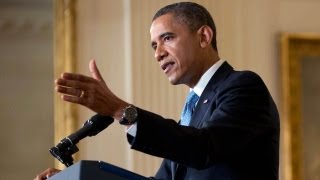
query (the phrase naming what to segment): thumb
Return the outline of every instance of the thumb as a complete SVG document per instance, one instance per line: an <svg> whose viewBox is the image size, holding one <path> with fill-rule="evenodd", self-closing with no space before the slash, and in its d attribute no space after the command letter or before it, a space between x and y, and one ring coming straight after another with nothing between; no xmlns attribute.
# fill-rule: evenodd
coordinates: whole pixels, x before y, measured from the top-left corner
<svg viewBox="0 0 320 180"><path fill-rule="evenodd" d="M89 69L91 73L91 76L95 79L99 81L103 81L104 82L103 78L102 77L96 64L95 59L91 59L93 60L90 60L89 65Z"/></svg>

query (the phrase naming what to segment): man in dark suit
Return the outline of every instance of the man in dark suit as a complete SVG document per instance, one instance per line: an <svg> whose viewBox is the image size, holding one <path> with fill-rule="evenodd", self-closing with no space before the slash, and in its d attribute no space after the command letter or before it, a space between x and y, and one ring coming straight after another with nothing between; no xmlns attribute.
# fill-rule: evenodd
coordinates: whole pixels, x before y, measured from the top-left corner
<svg viewBox="0 0 320 180"><path fill-rule="evenodd" d="M128 139L134 149L153 155L166 158L163 162L156 176L157 179L210 179L227 180L239 179L272 180L278 179L279 143L279 119L277 109L266 87L260 77L253 72L245 71L234 71L230 65L219 58L217 50L215 25L210 15L205 8L194 3L177 3L165 7L159 10L154 17L150 32L151 36L152 46L155 51L155 56L164 72L172 84L185 84L200 97L193 112L190 123L186 126L182 126L171 120L165 119L157 115L138 109L138 117L137 130L134 136L129 135Z"/></svg>
<svg viewBox="0 0 320 180"><path fill-rule="evenodd" d="M120 123L128 126L128 140L133 149L156 156L165 158L159 170L155 176L156 179L178 179L257 180L278 180L279 152L279 119L277 109L264 83L258 75L249 71L236 71L225 61L219 58L216 42L216 31L214 22L211 16L205 8L197 4L189 2L183 2L169 5L159 10L154 17L150 28L151 38L151 45L155 52L155 57L172 85L185 84L191 89L179 123L173 120L164 118L158 115L139 108L120 99L111 92L102 78L94 61L90 62L91 77L78 74L64 73L62 77L56 81L56 91L65 94L61 97L66 101L81 104L100 114L115 117Z"/></svg>

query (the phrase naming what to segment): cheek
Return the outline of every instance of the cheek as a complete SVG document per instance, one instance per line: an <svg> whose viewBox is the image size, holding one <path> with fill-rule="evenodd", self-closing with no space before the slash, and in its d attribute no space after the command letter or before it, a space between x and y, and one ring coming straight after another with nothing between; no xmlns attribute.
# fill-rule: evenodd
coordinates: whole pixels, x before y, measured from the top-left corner
<svg viewBox="0 0 320 180"><path fill-rule="evenodd" d="M176 57L179 59L177 59L179 67L182 69L184 69L189 68L192 64L192 60L193 58L191 53L190 53L186 50L187 51L183 51Z"/></svg>
<svg viewBox="0 0 320 180"><path fill-rule="evenodd" d="M172 54L171 54L179 66L185 66L189 55L188 54L188 50L184 48L177 48L172 50Z"/></svg>
<svg viewBox="0 0 320 180"><path fill-rule="evenodd" d="M176 67L176 76L180 77L185 76L189 73L190 73L190 69L193 67L190 67L190 65L188 61L187 57L181 57L181 59L179 59Z"/></svg>
<svg viewBox="0 0 320 180"><path fill-rule="evenodd" d="M175 61L177 65L178 70L184 71L184 69L189 69L190 66L192 66L192 59L194 59L194 51L193 47L189 44L187 44L188 42L185 42L186 44L180 43L171 44L167 49L170 55Z"/></svg>

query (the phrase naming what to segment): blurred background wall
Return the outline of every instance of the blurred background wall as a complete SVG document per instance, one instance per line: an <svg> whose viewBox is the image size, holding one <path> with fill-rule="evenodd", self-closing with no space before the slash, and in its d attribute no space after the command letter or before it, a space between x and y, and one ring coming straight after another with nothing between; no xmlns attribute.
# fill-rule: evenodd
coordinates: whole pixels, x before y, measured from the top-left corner
<svg viewBox="0 0 320 180"><path fill-rule="evenodd" d="M49 155L48 149L53 145L53 37L53 28L52 24L53 20L53 5L52 1L46 0L42 1L36 0L0 0L0 107L0 179L6 180L27 179L33 179L38 172L42 171L45 167L52 166L54 161Z"/></svg>
<svg viewBox="0 0 320 180"><path fill-rule="evenodd" d="M16 1L22 3L26 12L22 15L21 7L18 12L15 6L8 6L8 1L0 0L4 5L0 6L0 49L1 57L0 61L1 99L0 119L2 123L1 127L1 156L0 177L19 177L14 173L18 168L23 177L31 177L40 170L52 165L53 158L46 152L53 144L53 108L52 104L53 90L53 84L52 67L52 25L43 35L35 34L25 37L26 29L9 33L6 19L9 15L19 19L27 17L25 14L39 12L31 17L52 20L52 1L35 1ZM96 0L92 1L76 0L77 58L77 71L89 75L88 65L89 59L95 58L104 78L108 85L117 95L138 106L158 113L164 116L178 119L184 102L187 88L182 86L171 86L156 63L150 44L149 28L153 14L164 5L178 1L166 0ZM279 51L279 38L280 32L320 32L320 24L317 19L320 15L320 1L310 0L197 0L196 2L202 4L209 10L216 22L220 57L230 62L236 69L243 70L248 69L256 72L263 78L279 108L281 113L281 81ZM153 176L159 166L161 159L142 154L131 150L126 141L125 128L115 123L97 136L83 140L79 145L79 159L89 159L102 160L148 176ZM82 107L78 108L79 125L95 113ZM282 163L280 168L283 179L283 170ZM22 168L16 167L17 162ZM33 152L34 156L28 157ZM18 136L9 135L10 133Z"/></svg>

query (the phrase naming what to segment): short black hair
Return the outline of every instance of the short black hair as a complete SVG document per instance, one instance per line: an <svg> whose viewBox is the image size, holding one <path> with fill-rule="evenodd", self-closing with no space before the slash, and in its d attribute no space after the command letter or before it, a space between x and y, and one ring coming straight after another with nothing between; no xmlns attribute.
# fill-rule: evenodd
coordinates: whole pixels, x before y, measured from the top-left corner
<svg viewBox="0 0 320 180"><path fill-rule="evenodd" d="M217 51L216 30L215 24L213 19L209 12L208 13L207 9L200 5L196 3L190 2L178 2L180 3L176 3L168 5L164 7L157 11L152 20L153 21L159 17L166 14L173 14L173 15L178 21L179 22L187 25L187 26L191 32L197 31L200 27L204 25L208 25L212 30L214 34L211 44L213 48Z"/></svg>

